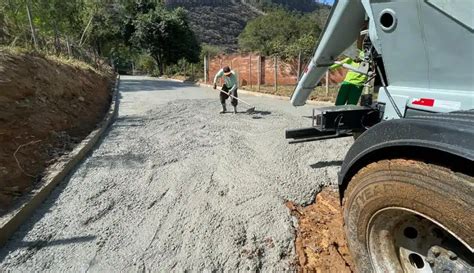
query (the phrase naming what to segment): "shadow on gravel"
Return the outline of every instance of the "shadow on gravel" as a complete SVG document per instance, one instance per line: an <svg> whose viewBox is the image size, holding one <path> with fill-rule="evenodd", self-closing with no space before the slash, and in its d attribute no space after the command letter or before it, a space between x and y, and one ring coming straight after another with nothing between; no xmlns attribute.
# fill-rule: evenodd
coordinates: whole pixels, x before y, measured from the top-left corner
<svg viewBox="0 0 474 273"><path fill-rule="evenodd" d="M260 115L264 116L272 114L272 112L266 111L260 111L256 110L251 113L255 115Z"/></svg>
<svg viewBox="0 0 474 273"><path fill-rule="evenodd" d="M52 208L63 191L68 185L70 182L71 178L77 170L97 148L101 146L105 138L109 136L111 131L115 124L119 110L122 97L121 93L123 88L119 87L120 92L117 93L116 110L117 110L112 123L105 131L95 145L87 154L52 191L42 204L36 208L27 221L24 222L6 243L6 244L0 247L0 262L4 260L10 252L12 252L16 249L20 248L37 249L47 246L66 244L80 243L94 240L97 236L91 236L75 237L67 239L51 240L47 238L45 240L29 241L23 241L29 231L31 231L36 223L44 217L44 215L51 211ZM52 236L55 234L51 234L47 236ZM120 84L122 86L122 80Z"/></svg>
<svg viewBox="0 0 474 273"><path fill-rule="evenodd" d="M265 116L273 114L271 113L273 112L265 111L261 111L255 110L249 115L252 115L252 119L261 119Z"/></svg>
<svg viewBox="0 0 474 273"><path fill-rule="evenodd" d="M50 234L46 236L46 238L42 240L32 241L24 241L27 234L32 230L35 225L44 215L48 213L55 204L61 193L66 188L70 181L71 175L75 172L75 168L63 181L58 184L48 197L33 213L26 222L25 221L1 249L0 247L0 261L2 261L8 256L9 252L12 252L17 249L22 248L28 248L28 250L40 249L48 245L49 247L49 242L55 242L49 240L55 234ZM95 239L95 235L94 238L90 239L91 240ZM74 240L72 238L68 240ZM59 242L55 245L59 245ZM65 241L69 239L64 239ZM62 241L64 240L57 240Z"/></svg>
<svg viewBox="0 0 474 273"><path fill-rule="evenodd" d="M191 83L184 83L167 81L159 80L121 80L121 92L126 93L130 92L157 91L167 91L176 89L180 89L184 87L195 87L195 85Z"/></svg>
<svg viewBox="0 0 474 273"><path fill-rule="evenodd" d="M90 236L82 236L69 238L65 239L51 240L48 239L31 241L21 241L15 243L15 249L26 248L29 250L36 251L43 248L47 247L51 247L59 245L66 245L83 243L95 240L97 236L88 235ZM8 251L0 251L0 261L3 261L9 253Z"/></svg>
<svg viewBox="0 0 474 273"><path fill-rule="evenodd" d="M125 116L123 117L117 117L114 122L113 127L143 127L145 124L145 119L142 117L135 117Z"/></svg>
<svg viewBox="0 0 474 273"><path fill-rule="evenodd" d="M53 240L45 240L27 241L23 241L19 243L18 244L18 248L33 248L37 249L46 247L50 247L58 245L65 245L74 244L92 241L96 239L97 236L94 236L90 235L88 236L72 237L72 238Z"/></svg>
<svg viewBox="0 0 474 273"><path fill-rule="evenodd" d="M326 167L337 166L341 166L343 162L344 161L321 161L314 164L310 165L311 168L317 169Z"/></svg>

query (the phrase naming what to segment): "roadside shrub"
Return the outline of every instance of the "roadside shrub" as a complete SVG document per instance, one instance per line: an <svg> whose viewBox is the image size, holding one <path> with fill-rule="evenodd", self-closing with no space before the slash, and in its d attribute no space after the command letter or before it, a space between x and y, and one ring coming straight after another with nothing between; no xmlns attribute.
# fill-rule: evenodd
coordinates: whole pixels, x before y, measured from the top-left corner
<svg viewBox="0 0 474 273"><path fill-rule="evenodd" d="M145 73L153 75L156 70L157 70L157 66L155 61L150 55L146 54L141 54L138 58L136 65L136 69Z"/></svg>

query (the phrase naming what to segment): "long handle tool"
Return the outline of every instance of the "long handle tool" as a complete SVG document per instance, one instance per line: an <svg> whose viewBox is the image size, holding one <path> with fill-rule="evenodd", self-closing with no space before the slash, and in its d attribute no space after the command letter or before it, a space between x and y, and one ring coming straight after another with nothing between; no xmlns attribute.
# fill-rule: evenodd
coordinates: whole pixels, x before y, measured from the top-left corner
<svg viewBox="0 0 474 273"><path fill-rule="evenodd" d="M222 90L219 91L227 95L232 98L236 99L241 102L245 104L250 107L250 108L245 111L250 114L254 112L255 111L255 107L241 99L230 94L230 92L228 93Z"/></svg>

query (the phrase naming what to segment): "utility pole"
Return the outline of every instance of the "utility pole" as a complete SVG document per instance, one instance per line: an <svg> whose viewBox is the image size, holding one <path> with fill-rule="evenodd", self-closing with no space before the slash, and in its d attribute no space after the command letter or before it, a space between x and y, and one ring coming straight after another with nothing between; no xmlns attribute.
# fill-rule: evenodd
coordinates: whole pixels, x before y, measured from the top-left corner
<svg viewBox="0 0 474 273"><path fill-rule="evenodd" d="M204 82L207 83L208 81L208 74L207 76L208 68L207 70L208 64L208 57L206 54L204 57Z"/></svg>
<svg viewBox="0 0 474 273"><path fill-rule="evenodd" d="M301 76L301 70L302 66L301 68L302 62L302 53L300 52L299 51L298 60L297 81L298 82Z"/></svg>
<svg viewBox="0 0 474 273"><path fill-rule="evenodd" d="M261 91L261 87L262 71L262 58L260 54L258 57L258 83L257 81L258 86L258 90L259 92Z"/></svg>
<svg viewBox="0 0 474 273"><path fill-rule="evenodd" d="M329 94L329 70L327 70L326 73L326 96L330 95Z"/></svg>
<svg viewBox="0 0 474 273"><path fill-rule="evenodd" d="M252 57L250 53L249 56L249 77L248 82L249 80L248 84L250 87L251 88L252 88L251 77L252 79L252 75L251 71L252 67L251 61L252 63Z"/></svg>
<svg viewBox="0 0 474 273"><path fill-rule="evenodd" d="M274 58L274 84L275 94L278 90L278 58L276 55Z"/></svg>

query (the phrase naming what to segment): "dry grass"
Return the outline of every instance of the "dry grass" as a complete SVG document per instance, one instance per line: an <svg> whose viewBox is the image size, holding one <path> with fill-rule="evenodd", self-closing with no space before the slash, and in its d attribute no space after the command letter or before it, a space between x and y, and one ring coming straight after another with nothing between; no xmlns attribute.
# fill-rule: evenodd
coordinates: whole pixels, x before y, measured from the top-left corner
<svg viewBox="0 0 474 273"><path fill-rule="evenodd" d="M278 86L278 88L276 91L274 86L264 85L266 86L260 86L260 90L257 86L244 86L243 88L246 90L252 91L281 96L287 97L291 96L294 90L295 86L291 85ZM309 100L321 101L334 102L337 95L338 86L331 86L326 94L326 88L318 86L311 94Z"/></svg>
<svg viewBox="0 0 474 273"><path fill-rule="evenodd" d="M18 47L4 46L0 46L0 55L8 54L15 55L24 55L39 56L57 63L64 64L83 70L88 71L92 71L103 76L110 76L113 72L111 68L105 63L98 65L97 68L87 63L82 61L62 54L57 56L43 51L36 51L32 49Z"/></svg>

